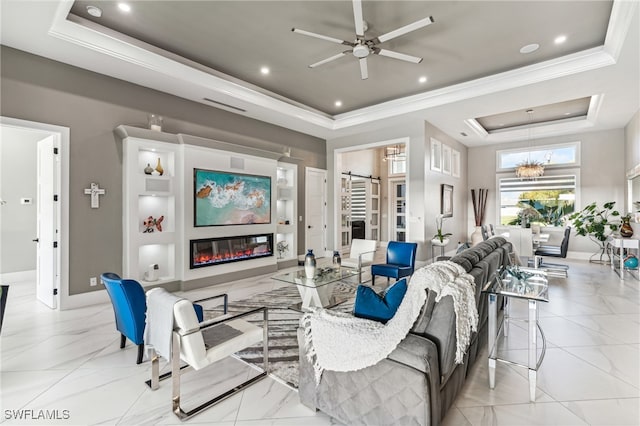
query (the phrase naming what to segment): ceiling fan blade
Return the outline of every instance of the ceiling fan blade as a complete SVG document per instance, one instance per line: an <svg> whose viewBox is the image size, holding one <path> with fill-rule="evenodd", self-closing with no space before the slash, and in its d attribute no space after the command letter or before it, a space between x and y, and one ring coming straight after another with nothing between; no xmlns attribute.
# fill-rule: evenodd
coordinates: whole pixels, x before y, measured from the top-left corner
<svg viewBox="0 0 640 426"><path fill-rule="evenodd" d="M338 59L344 56L348 53L351 53L351 51L345 51L340 53L320 61L313 64L309 65L309 68L314 68L316 67L327 63Z"/></svg>
<svg viewBox="0 0 640 426"><path fill-rule="evenodd" d="M358 60L360 65L361 78L362 80L366 80L368 77L368 73L367 60L366 58L362 58Z"/></svg>
<svg viewBox="0 0 640 426"><path fill-rule="evenodd" d="M430 16L420 20L397 29L377 37L377 40L381 43L392 39L432 24L434 22L433 18Z"/></svg>
<svg viewBox="0 0 640 426"><path fill-rule="evenodd" d="M331 37L315 33L300 29L296 28L292 28L292 32L312 37L339 44L342 44L350 46L355 46L355 44L351 42L346 41Z"/></svg>
<svg viewBox="0 0 640 426"><path fill-rule="evenodd" d="M353 0L353 6L356 35L360 37L364 38L364 21L362 9L362 0Z"/></svg>
<svg viewBox="0 0 640 426"><path fill-rule="evenodd" d="M376 48L377 49L373 49L374 54L378 54L379 55L401 60L418 64L418 63L422 62L423 58L421 58L401 53L389 50Z"/></svg>

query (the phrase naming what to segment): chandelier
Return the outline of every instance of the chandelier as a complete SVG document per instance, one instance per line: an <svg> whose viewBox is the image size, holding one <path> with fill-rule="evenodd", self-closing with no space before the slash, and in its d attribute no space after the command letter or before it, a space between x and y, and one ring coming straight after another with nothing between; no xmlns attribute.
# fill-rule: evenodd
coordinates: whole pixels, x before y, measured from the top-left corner
<svg viewBox="0 0 640 426"><path fill-rule="evenodd" d="M515 173L518 178L525 180L534 180L544 175L544 163L530 159L531 149L529 149L528 158L524 161L516 165ZM531 143L531 132L532 118L533 110L528 108L527 113L529 118L529 122L528 137L529 143Z"/></svg>
<svg viewBox="0 0 640 426"><path fill-rule="evenodd" d="M385 154L382 159L382 161L399 161L406 160L406 154L405 150L404 145L397 145L385 147Z"/></svg>
<svg viewBox="0 0 640 426"><path fill-rule="evenodd" d="M526 160L516 166L516 176L519 178L529 180L533 180L544 175L544 165L541 163L536 161Z"/></svg>

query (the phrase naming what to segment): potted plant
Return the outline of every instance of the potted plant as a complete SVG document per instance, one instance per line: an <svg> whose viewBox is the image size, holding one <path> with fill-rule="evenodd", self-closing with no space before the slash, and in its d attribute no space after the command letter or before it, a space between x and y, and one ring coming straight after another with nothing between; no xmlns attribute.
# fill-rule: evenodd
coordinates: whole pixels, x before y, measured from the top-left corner
<svg viewBox="0 0 640 426"><path fill-rule="evenodd" d="M438 245L446 246L449 242L448 237L452 235L451 233L442 233L442 227L444 216L441 214L437 215L435 220L436 224L437 233L433 236L431 240L433 244Z"/></svg>
<svg viewBox="0 0 640 426"><path fill-rule="evenodd" d="M598 207L597 203L593 202L580 211L572 214L569 218L572 222L577 234L583 236L587 236L599 246L600 251L591 256L590 261L597 263L610 263L611 259L604 261L603 257L606 253L606 242L610 235L618 230L620 225L619 223L620 213L616 210L614 210L615 202L605 202L602 208ZM599 260L592 259L599 254Z"/></svg>

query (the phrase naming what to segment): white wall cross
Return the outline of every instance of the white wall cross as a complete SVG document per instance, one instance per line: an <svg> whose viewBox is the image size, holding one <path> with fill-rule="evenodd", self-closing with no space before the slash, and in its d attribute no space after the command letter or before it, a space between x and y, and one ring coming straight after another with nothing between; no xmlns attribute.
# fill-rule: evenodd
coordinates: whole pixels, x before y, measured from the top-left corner
<svg viewBox="0 0 640 426"><path fill-rule="evenodd" d="M91 208L99 208L99 195L103 195L107 192L103 189L99 188L99 184L95 183L91 183L90 188L84 189L84 194L89 195L91 195Z"/></svg>

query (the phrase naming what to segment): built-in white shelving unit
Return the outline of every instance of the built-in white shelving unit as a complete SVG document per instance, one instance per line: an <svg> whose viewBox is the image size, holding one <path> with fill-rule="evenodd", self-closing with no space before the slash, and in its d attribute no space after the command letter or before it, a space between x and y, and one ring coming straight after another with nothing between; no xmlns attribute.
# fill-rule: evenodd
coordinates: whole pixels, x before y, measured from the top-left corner
<svg viewBox="0 0 640 426"><path fill-rule="evenodd" d="M179 197L181 185L180 181L181 171L181 148L179 144L126 136L123 140L123 222L124 231L123 244L123 273L125 277L137 280L143 285L155 285L180 280L180 269L177 263L179 257L177 250L181 247L179 239L182 209L177 207L180 203ZM158 264L157 280L148 282L146 274L153 264ZM151 174L144 173L147 168L153 168ZM162 175L157 171L162 166ZM149 226L144 225L151 219Z"/></svg>
<svg viewBox="0 0 640 426"><path fill-rule="evenodd" d="M297 258L297 164L278 162L277 169L277 195L276 199L277 207L277 214L276 221L277 225L276 240L276 254L278 263L287 262ZM280 250L286 247L285 251Z"/></svg>

